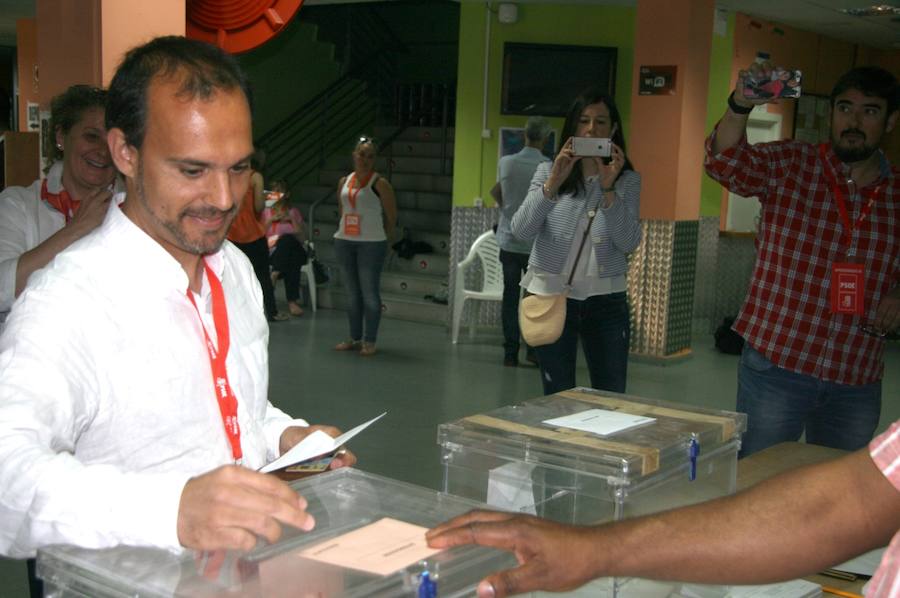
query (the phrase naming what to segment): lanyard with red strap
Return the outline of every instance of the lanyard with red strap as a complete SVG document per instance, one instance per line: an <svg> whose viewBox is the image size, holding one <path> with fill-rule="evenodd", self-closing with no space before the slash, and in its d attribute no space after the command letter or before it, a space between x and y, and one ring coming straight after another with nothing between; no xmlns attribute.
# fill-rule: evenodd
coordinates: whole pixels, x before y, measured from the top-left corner
<svg viewBox="0 0 900 598"><path fill-rule="evenodd" d="M855 222L850 221L844 194L839 186L832 170L830 161L826 158L826 144L820 144L819 150L823 165L823 170L838 209L844 231L845 242L852 252L852 233L863 223L870 213L875 202L879 200L884 190L884 183L880 184L870 193ZM865 198L861 190L860 194Z"/></svg>
<svg viewBox="0 0 900 598"><path fill-rule="evenodd" d="M230 444L235 463L240 464L242 460L242 452L240 438L240 430L237 411L238 403L228 380L226 362L230 341L227 307L221 283L204 259L204 268L209 282L212 300L213 318L217 336L217 345L213 345L190 288L185 293L197 312L203 332L210 360L216 396L226 435Z"/></svg>
<svg viewBox="0 0 900 598"><path fill-rule="evenodd" d="M357 179L355 171L351 176L348 186L348 197L351 208L356 212L356 200L361 189L366 187L374 174L374 171L368 174L359 184L355 189L355 194L354 191L354 183Z"/></svg>
<svg viewBox="0 0 900 598"><path fill-rule="evenodd" d="M49 192L47 179L44 179L41 188L41 199L59 212L64 215L67 224L70 222L75 212L81 203L77 200L73 200L67 191L63 189L60 193L56 194Z"/></svg>

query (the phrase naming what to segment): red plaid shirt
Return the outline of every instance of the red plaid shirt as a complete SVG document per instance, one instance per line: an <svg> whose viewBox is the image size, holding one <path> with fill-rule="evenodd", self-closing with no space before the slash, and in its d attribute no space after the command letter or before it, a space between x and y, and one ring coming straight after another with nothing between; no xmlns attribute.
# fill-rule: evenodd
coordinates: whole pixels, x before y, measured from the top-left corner
<svg viewBox="0 0 900 598"><path fill-rule="evenodd" d="M849 169L827 145L824 162L816 145L794 141L784 141L751 145L745 140L716 156L711 152L715 130L706 142L706 170L709 175L731 191L743 196L757 196L761 203L761 223L757 238L757 257L748 295L733 328L755 349L782 368L826 381L857 385L877 382L883 375L883 340L861 333L859 325L873 320L880 299L900 282L900 181L882 153L882 171L877 181L862 190L848 184ZM834 314L830 308L830 284L834 262L858 261L865 266L865 316ZM856 258L850 261L839 212L823 170L830 168L844 195L850 221L855 223L870 194L880 185L882 190L867 217L854 230Z"/></svg>
<svg viewBox="0 0 900 598"><path fill-rule="evenodd" d="M870 598L895 598L900 597L900 529L895 534L881 561L880 565L868 586L866 596ZM885 432L873 440L869 446L870 454L875 464L888 480L898 490L898 499L900 499L900 419Z"/></svg>

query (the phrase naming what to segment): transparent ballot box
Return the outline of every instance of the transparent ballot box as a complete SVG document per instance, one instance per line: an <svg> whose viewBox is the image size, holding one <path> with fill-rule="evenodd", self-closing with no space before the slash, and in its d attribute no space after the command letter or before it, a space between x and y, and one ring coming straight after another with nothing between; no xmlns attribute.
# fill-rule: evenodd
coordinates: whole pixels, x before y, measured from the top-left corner
<svg viewBox="0 0 900 598"><path fill-rule="evenodd" d="M526 513L570 524L588 524L612 521L686 505L733 493L736 489L737 455L747 416L737 413L711 410L583 388L578 388L439 425L438 436L444 472L443 491L487 503L497 509ZM671 592L655 593L659 587L639 579L603 578L565 595L571 598L673 596Z"/></svg>
<svg viewBox="0 0 900 598"><path fill-rule="evenodd" d="M515 564L515 559L507 553L480 547L468 546L422 555L423 533L410 525L428 528L480 505L467 500L352 469L340 469L295 482L291 485L309 501L308 510L316 519L316 528L306 533L288 528L277 544L259 546L250 552L174 553L158 549L127 547L93 550L64 546L49 547L38 552L37 573L45 582L45 596L57 598L158 597L221 597L236 598L417 596L423 577L436 584L436 596L472 596L479 580L489 573Z"/></svg>
<svg viewBox="0 0 900 598"><path fill-rule="evenodd" d="M478 501L500 509L533 514L566 523L585 524L604 522L658 511L733 493L736 487L736 466L741 434L746 426L746 415L649 400L621 394L578 388L439 425L438 430L444 473L443 491ZM604 431L605 435L573 428L569 425Z"/></svg>

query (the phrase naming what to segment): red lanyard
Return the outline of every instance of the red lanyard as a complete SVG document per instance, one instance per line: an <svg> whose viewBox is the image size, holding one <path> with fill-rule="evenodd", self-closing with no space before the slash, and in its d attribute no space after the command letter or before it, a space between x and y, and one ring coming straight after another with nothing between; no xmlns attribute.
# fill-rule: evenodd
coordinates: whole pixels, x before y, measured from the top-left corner
<svg viewBox="0 0 900 598"><path fill-rule="evenodd" d="M855 223L851 223L849 217L844 195L838 184L833 172L830 161L826 157L826 145L822 143L819 147L820 156L823 163L823 171L828 181L831 192L835 199L843 228L846 242L848 246L852 246L852 234L854 230L858 228L868 216L874 204L880 197L884 190L884 183L878 186L868 195L868 200L862 208Z"/></svg>
<svg viewBox="0 0 900 598"><path fill-rule="evenodd" d="M238 403L229 383L226 366L226 359L230 342L227 308L221 283L204 259L204 266L211 292L213 311L213 319L217 336L217 347L212 343L191 291L187 290L187 296L197 312L203 331L209 356L217 400L225 431L231 446L235 463L240 464L242 459L242 452L240 440L240 429L237 412Z"/></svg>
<svg viewBox="0 0 900 598"><path fill-rule="evenodd" d="M358 195L362 188L366 187L374 174L374 171L368 174L365 179L360 182L359 186L355 188L355 194L354 191L354 182L357 180L355 172L351 175L348 186L348 198L352 209L356 212L356 200Z"/></svg>
<svg viewBox="0 0 900 598"><path fill-rule="evenodd" d="M45 178L41 187L41 199L48 203L52 207L64 215L67 225L71 220L75 212L78 208L81 202L72 199L68 192L63 189L59 194L50 193L48 189L48 182Z"/></svg>

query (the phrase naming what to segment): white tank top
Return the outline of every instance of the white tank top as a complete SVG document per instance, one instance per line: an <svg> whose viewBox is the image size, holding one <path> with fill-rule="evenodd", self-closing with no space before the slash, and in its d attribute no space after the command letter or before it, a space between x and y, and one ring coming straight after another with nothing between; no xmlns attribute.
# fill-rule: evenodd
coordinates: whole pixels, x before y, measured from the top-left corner
<svg viewBox="0 0 900 598"><path fill-rule="evenodd" d="M348 175L341 190L340 200L342 216L337 231L333 238L351 241L383 241L387 239L384 227L383 216L383 210L381 200L375 192L373 186L380 176L374 172L370 179L365 186L357 191L355 187L358 183L355 174ZM348 214L353 221L353 215L358 216L359 235L347 234L348 230L353 230L353 223L348 227ZM350 187L351 181L354 185L355 207L350 202Z"/></svg>

